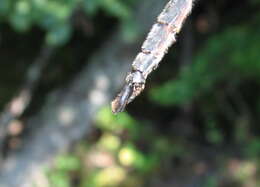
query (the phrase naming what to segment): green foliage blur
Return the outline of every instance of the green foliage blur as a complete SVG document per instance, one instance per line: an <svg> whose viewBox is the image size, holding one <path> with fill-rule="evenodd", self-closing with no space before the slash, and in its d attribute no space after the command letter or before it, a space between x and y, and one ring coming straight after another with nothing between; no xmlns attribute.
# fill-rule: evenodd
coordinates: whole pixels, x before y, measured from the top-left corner
<svg viewBox="0 0 260 187"><path fill-rule="evenodd" d="M95 132L93 137L81 142L70 155L62 155L56 161L53 169L47 172L52 187L67 187L73 185L84 187L140 187L145 186L151 182L153 177L165 176L165 173L176 173L183 170L185 174L192 175L191 166L185 163L195 162L194 167L201 167L199 160L203 158L200 154L207 155L210 150L199 151L199 143L194 143L192 139L201 138L198 142L203 141L217 149L223 150L228 141L230 145L238 146L239 152L242 156L238 158L233 156L230 152L224 153L219 153L221 159L216 159L213 163L218 165L219 175L206 175L199 184L204 187L215 187L222 186L221 177L226 180L234 186L260 185L258 172L260 167L260 146L259 133L249 130L254 127L259 132L259 128L254 126L259 123L260 101L258 91L253 95L255 103L251 103L250 98L255 88L260 82L260 45L259 26L260 14L256 13L247 21L223 27L220 31L211 33L196 52L191 63L179 69L177 75L171 80L165 81L159 84L154 83L152 87L147 89L146 94L149 99L148 103L160 108L176 108L181 109L186 106L195 106L197 114L201 119L203 132L195 133L191 137L179 135L175 133L166 133L154 124L150 118L143 119L137 118L127 112L114 116L108 107L104 108L97 114ZM81 1L87 15L91 17L100 9L104 10L107 14L118 18L126 33L134 33L132 26L133 22L132 17L133 12L132 7L135 1L107 0L103 1L95 0ZM67 12L67 17L78 4L75 2L70 5L71 10ZM250 5L255 6L260 5L259 1L252 0ZM50 28L46 28L48 41L48 37L54 31ZM182 163L179 169L178 164L170 165L174 161ZM232 124L232 127L223 127L224 124ZM196 175L195 168L192 174ZM175 56L170 58L175 61ZM177 67L172 64L172 68Z"/></svg>
<svg viewBox="0 0 260 187"><path fill-rule="evenodd" d="M231 27L219 34L210 38L205 45L199 52L194 60L193 64L189 66L178 75L177 79L171 80L159 87L152 90L150 95L152 100L163 105L180 105L191 102L196 98L202 97L206 94L214 94L215 90L215 86L222 82L229 82L226 84L233 84L238 85L246 79L253 79L258 82L260 79L260 65L259 58L260 60L259 46L260 36L259 38L260 25L252 27L248 24ZM256 24L260 19L254 19L251 24ZM222 65L224 62L225 66Z"/></svg>
<svg viewBox="0 0 260 187"><path fill-rule="evenodd" d="M63 45L67 43L71 37L72 31L73 30L72 17L75 10L80 9L84 11L88 16L94 16L99 10L103 10L109 15L117 18L122 24L123 31L132 27L128 25L133 23L131 7L135 4L135 0L66 0L20 0L16 1L6 0L0 0L0 22L8 22L16 31L21 32L25 32L29 30L34 26L38 26L46 31L46 35L45 39L47 44L52 45Z"/></svg>
<svg viewBox="0 0 260 187"><path fill-rule="evenodd" d="M230 186L238 187L255 186L260 186L260 138L259 134L260 108L260 11L253 9L260 5L260 0L250 0L247 5L252 9L252 15L240 7L235 7L240 12L231 14L242 19L229 21L222 17L223 24L218 25L218 29L204 33L197 31L195 25L193 28L198 44L194 53L191 64L180 67L170 61L176 62L176 55L181 50L176 47L176 52L170 50L164 65L168 70L157 68L158 82L156 76L152 76L143 96L143 101L138 100L129 106L129 112L125 112L116 116L112 114L109 107L102 108L96 117L95 124L92 134L73 148L72 152L59 156L54 162L53 168L48 168L46 172L51 187L142 187L157 181L157 179L180 178L190 181L183 177L185 173L191 181L192 175L201 179L200 186L205 187L212 187L223 186L222 181L229 181ZM138 0L0 0L0 23L8 24L16 33L28 33L33 27L38 27L45 32L45 41L47 45L63 47L71 40L74 31L73 18L76 11L81 10L87 18L93 20L98 20L97 16L100 12L117 20L117 24L121 29L124 39L130 40L135 37L137 30L133 16ZM220 7L226 1L218 1ZM176 75L172 75L172 69L176 69ZM159 81L167 78L163 77L170 74L166 81ZM231 7L227 6L222 13ZM192 21L196 24L196 17ZM137 109L142 111L138 114Z"/></svg>
<svg viewBox="0 0 260 187"><path fill-rule="evenodd" d="M181 142L178 144L171 144L170 139L162 136L147 124L138 122L132 118L129 114L123 113L116 116L112 114L109 107L105 107L97 114L96 124L97 130L100 134L96 137L90 138L78 145L72 155L62 155L56 160L54 168L47 172L52 186L59 187L69 187L75 181L79 181L78 186L87 187L140 187L144 185L145 180L148 180L150 176L156 174L156 172L160 171L160 166L164 161L162 160L172 157L179 157L186 152L187 152ZM139 147L141 144L145 145L145 151Z"/></svg>

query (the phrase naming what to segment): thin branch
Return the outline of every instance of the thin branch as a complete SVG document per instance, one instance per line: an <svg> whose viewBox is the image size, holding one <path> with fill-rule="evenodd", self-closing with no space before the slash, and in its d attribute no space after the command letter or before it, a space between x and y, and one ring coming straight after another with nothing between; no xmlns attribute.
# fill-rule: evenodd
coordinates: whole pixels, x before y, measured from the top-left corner
<svg viewBox="0 0 260 187"><path fill-rule="evenodd" d="M126 78L126 82L123 88L116 98L112 101L111 105L113 113L117 113L123 111L127 104L134 100L136 96L137 96L143 91L147 77L153 70L157 68L160 62L164 56L167 52L169 47L176 42L176 35L179 33L186 18L190 13L192 8L192 4L193 0L170 0L159 16L158 16L157 21L153 26L142 46L142 50L137 56L132 65L132 70L128 74Z"/></svg>

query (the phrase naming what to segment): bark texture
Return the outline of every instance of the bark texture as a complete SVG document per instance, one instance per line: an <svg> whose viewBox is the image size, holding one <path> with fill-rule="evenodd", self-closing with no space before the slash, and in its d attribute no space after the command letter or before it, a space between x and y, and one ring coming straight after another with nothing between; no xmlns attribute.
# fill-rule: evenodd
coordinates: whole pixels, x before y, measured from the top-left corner
<svg viewBox="0 0 260 187"><path fill-rule="evenodd" d="M180 31L187 17L190 13L192 8L192 0L170 0L161 13L158 17L156 22L153 26L142 46L141 51L137 56L133 62L131 70L126 77L125 85L122 90L117 96L114 100L111 105L112 111L115 113L122 112L128 103L129 104L131 102L143 91L147 77L152 71L156 69L171 45L176 42L176 36Z"/></svg>

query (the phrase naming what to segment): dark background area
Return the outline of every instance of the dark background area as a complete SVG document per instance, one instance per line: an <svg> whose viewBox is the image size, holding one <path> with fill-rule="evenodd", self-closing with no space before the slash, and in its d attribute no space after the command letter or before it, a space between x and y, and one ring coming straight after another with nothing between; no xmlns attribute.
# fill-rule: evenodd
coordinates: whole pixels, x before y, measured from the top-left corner
<svg viewBox="0 0 260 187"><path fill-rule="evenodd" d="M109 107L109 103L123 84L126 73L153 23L167 1L107 0L83 0L79 1L57 0L50 1L0 0L0 127L0 187L8 186L67 187L71 186L84 187L136 187L140 186L165 187L260 187L259 173L260 155L259 121L260 103L260 12L260 0L237 0L202 0L195 2L192 13L187 20L177 38L177 43L172 46L156 71L151 74L147 81L145 91L120 114L114 116Z"/></svg>

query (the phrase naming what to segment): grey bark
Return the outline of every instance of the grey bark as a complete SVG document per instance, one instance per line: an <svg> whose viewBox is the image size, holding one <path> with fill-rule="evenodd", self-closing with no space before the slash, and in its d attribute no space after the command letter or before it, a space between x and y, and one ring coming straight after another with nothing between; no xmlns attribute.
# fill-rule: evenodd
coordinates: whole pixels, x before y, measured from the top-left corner
<svg viewBox="0 0 260 187"><path fill-rule="evenodd" d="M190 13L192 8L192 4L193 0L170 0L165 7L158 17L156 22L153 26L142 46L141 50L133 62L131 70L126 77L125 81L125 85L123 88L111 104L112 111L115 113L122 112L126 106L128 104L134 100L144 89L147 77L151 72L157 68L160 62L164 56L167 52L170 46L176 42L176 36L180 31L185 20Z"/></svg>
<svg viewBox="0 0 260 187"><path fill-rule="evenodd" d="M50 59L54 52L54 48L49 46L43 45L39 53L36 58L28 69L23 85L22 85L20 90L16 95L7 105L0 115L0 151L1 149L2 151L3 147L4 140L8 134L8 127L12 121L20 117L24 112L30 103L33 95L33 93L39 82L44 68L46 67ZM2 156L0 152L0 161L1 159L2 160L1 156ZM1 165L1 161L0 162Z"/></svg>
<svg viewBox="0 0 260 187"><path fill-rule="evenodd" d="M33 117L27 121L29 126L37 126L31 136L24 140L24 145L19 152L13 152L3 164L0 170L0 187L17 187L48 186L48 182L45 180L43 168L50 165L52 160L58 154L67 151L73 142L80 139L84 135L90 132L91 124L96 113L100 107L108 103L115 92L122 83L124 72L126 72L136 52L140 45L139 41L135 41L131 45L120 38L120 34L116 33L112 38L108 40L101 50L95 54L88 64L71 84L66 88L57 90L49 95L47 101L41 111ZM140 1L140 6L135 17L139 25L139 31L144 34L148 31L156 17L167 1L149 0L144 1Z"/></svg>

